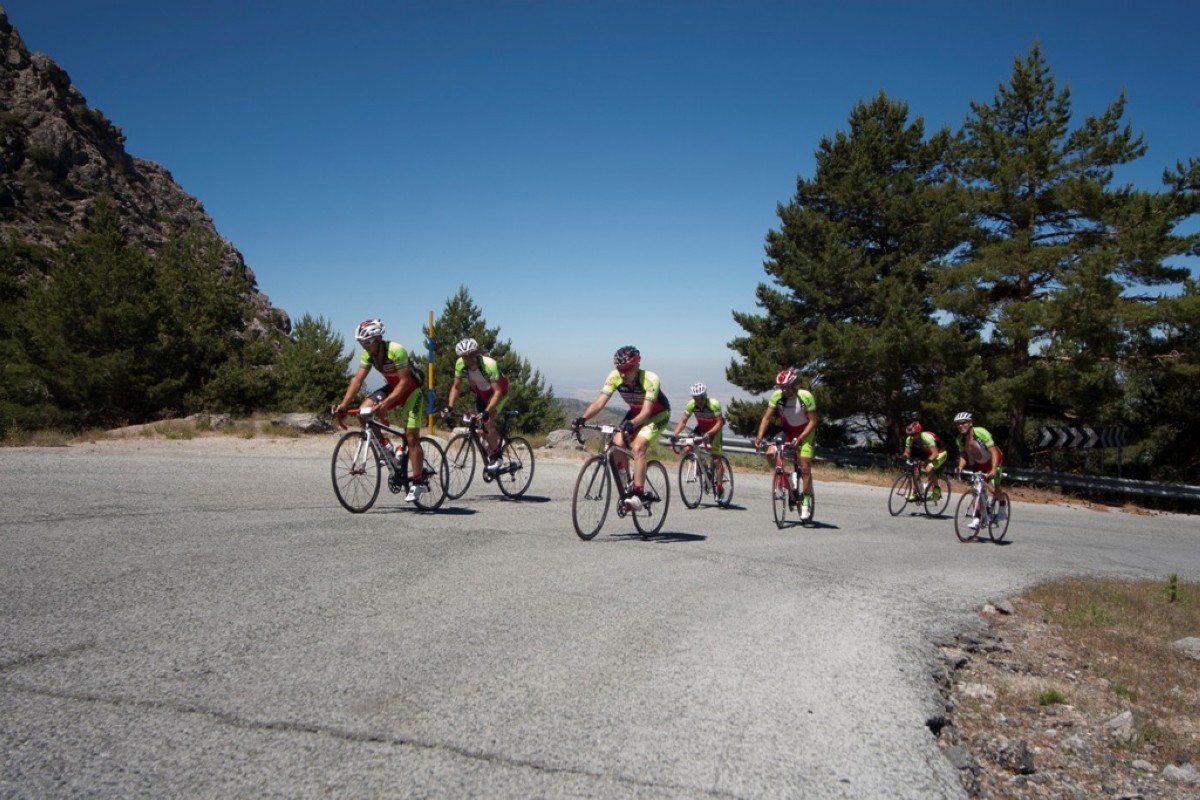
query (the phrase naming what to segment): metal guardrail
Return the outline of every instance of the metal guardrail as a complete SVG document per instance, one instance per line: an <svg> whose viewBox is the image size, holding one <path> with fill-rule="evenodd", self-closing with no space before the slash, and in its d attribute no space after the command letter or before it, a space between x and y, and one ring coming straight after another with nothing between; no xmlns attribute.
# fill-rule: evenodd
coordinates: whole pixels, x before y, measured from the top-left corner
<svg viewBox="0 0 1200 800"><path fill-rule="evenodd" d="M1005 468L1005 478L1017 483L1038 486L1071 488L1142 497L1151 497L1200 502L1200 486L1054 472L1039 470ZM835 450L817 447L815 459L845 466L885 468L892 466L892 458L888 454ZM742 454L752 454L756 452L749 439L725 436L723 440L724 451ZM662 444L669 445L670 437L666 434L659 440Z"/></svg>

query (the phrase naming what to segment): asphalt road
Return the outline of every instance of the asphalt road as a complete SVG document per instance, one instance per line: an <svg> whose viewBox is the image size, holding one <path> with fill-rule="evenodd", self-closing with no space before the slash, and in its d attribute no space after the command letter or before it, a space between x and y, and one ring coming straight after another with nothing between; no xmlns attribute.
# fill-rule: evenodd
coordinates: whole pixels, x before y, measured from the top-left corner
<svg viewBox="0 0 1200 800"><path fill-rule="evenodd" d="M570 522L570 494L579 461L540 453L530 496L513 503L479 483L437 513L418 513L389 494L367 515L347 514L332 495L328 465L333 439L264 441L218 438L0 450L0 797L515 797L688 798L697 797L918 798L963 796L924 721L941 707L932 681L937 639L967 624L974 608L1042 579L1068 574L1200 579L1200 527L1193 516L1148 515L1047 505L1016 505L1008 544L960 544L949 520L888 516L884 489L847 483L818 483L818 528L776 530L763 475L740 475L732 508L686 510L675 495L661 536L642 542L629 521L611 517L595 541L579 541Z"/></svg>

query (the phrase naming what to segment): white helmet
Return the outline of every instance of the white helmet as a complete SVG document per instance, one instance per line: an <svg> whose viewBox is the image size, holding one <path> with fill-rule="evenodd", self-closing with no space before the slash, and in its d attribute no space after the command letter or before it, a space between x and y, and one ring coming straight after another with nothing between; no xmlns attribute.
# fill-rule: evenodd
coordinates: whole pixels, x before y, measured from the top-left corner
<svg viewBox="0 0 1200 800"><path fill-rule="evenodd" d="M692 385L690 389L690 393L692 397L700 397L707 394L707 388L705 384L701 382L699 382Z"/></svg>
<svg viewBox="0 0 1200 800"><path fill-rule="evenodd" d="M478 352L479 346L476 340L472 338L466 338L458 342L455 348L455 352L460 357L472 352Z"/></svg>
<svg viewBox="0 0 1200 800"><path fill-rule="evenodd" d="M973 421L972 413L963 411L956 415L954 419L955 424L963 422L967 422L969 423Z"/></svg>
<svg viewBox="0 0 1200 800"><path fill-rule="evenodd" d="M360 323L356 329L355 338L360 344L364 344L374 339L381 338L384 334L384 326L381 320L377 319L369 319Z"/></svg>

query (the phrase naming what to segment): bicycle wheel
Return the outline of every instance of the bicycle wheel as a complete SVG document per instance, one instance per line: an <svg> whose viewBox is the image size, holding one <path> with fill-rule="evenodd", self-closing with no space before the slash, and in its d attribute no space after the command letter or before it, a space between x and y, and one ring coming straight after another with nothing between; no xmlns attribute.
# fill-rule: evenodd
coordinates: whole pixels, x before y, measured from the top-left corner
<svg viewBox="0 0 1200 800"><path fill-rule="evenodd" d="M772 494L773 513L776 526L781 529L785 526L790 488L787 477L785 473L778 472L773 475Z"/></svg>
<svg viewBox="0 0 1200 800"><path fill-rule="evenodd" d="M718 506L723 507L729 507L732 502L734 490L734 474L729 460L724 456L718 456L714 458L714 462L721 464L723 468L721 485L722 491L718 492L714 488L714 492Z"/></svg>
<svg viewBox="0 0 1200 800"><path fill-rule="evenodd" d="M888 511L893 516L898 516L908 503L908 496L915 491L912 477L910 473L904 472L898 476L893 484L888 497Z"/></svg>
<svg viewBox="0 0 1200 800"><path fill-rule="evenodd" d="M502 447L501 457L505 464L495 479L503 495L513 498L521 497L528 488L532 479L535 466L533 449L528 441L520 436L507 441Z"/></svg>
<svg viewBox="0 0 1200 800"><path fill-rule="evenodd" d="M603 456L597 455L587 460L580 471L576 480L572 500L572 519L577 535L584 540L590 540L599 532L605 520L610 503L612 488L612 479Z"/></svg>
<svg viewBox="0 0 1200 800"><path fill-rule="evenodd" d="M333 486L337 498L344 508L353 513L362 513L370 509L377 499L381 485L381 452L360 432L351 431L342 436L335 447L331 466Z"/></svg>
<svg viewBox="0 0 1200 800"><path fill-rule="evenodd" d="M450 499L458 499L467 491L474 477L476 464L476 451L471 436L466 433L460 433L450 439L446 448L446 457L448 478L446 496Z"/></svg>
<svg viewBox="0 0 1200 800"><path fill-rule="evenodd" d="M665 521L670 502L670 486L667 471L661 462L654 460L647 463L644 492L659 499L649 503L645 508L632 512L635 527L643 537L658 533Z"/></svg>
<svg viewBox="0 0 1200 800"><path fill-rule="evenodd" d="M989 535L992 541L996 543L1003 541L1006 536L1011 516L1013 503L1012 504L1011 496L1006 505L1006 514L1004 518L1000 520L993 519L989 528Z"/></svg>
<svg viewBox="0 0 1200 800"><path fill-rule="evenodd" d="M945 512L949 505L952 491L949 481L945 476L937 475L931 480L929 489L924 500L925 513L930 516L941 516Z"/></svg>
<svg viewBox="0 0 1200 800"><path fill-rule="evenodd" d="M701 474L701 469L698 457L693 453L689 453L680 460L678 475L679 489L681 498L685 506L690 509L694 509L698 507L701 501L703 493L703 478Z"/></svg>
<svg viewBox="0 0 1200 800"><path fill-rule="evenodd" d="M447 496L448 474L445 452L437 441L430 437L424 436L419 439L423 455L423 474L428 490L415 500L415 505L424 510L434 510L441 506Z"/></svg>
<svg viewBox="0 0 1200 800"><path fill-rule="evenodd" d="M974 540L978 530L967 526L972 521L979 522L982 510L977 502L978 498L973 490L963 494L957 504L954 522L955 532L960 542L968 542Z"/></svg>

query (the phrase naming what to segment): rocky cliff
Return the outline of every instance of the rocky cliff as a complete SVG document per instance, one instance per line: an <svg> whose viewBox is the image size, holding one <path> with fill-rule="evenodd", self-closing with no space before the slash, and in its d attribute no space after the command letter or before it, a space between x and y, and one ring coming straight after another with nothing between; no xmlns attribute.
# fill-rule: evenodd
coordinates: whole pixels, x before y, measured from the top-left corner
<svg viewBox="0 0 1200 800"><path fill-rule="evenodd" d="M268 298L257 290L257 283L238 249L220 237L201 203L181 189L167 170L157 164L131 156L124 149L124 135L99 110L90 108L82 94L72 85L68 74L45 54L29 52L0 5L0 242L20 241L57 248L83 227L99 196L107 194L115 201L127 237L154 253L171 237L198 228L222 244L222 274L245 274L250 280L255 319L247 320L247 330L262 332L271 327L288 333L291 324L285 311L271 306Z"/></svg>

